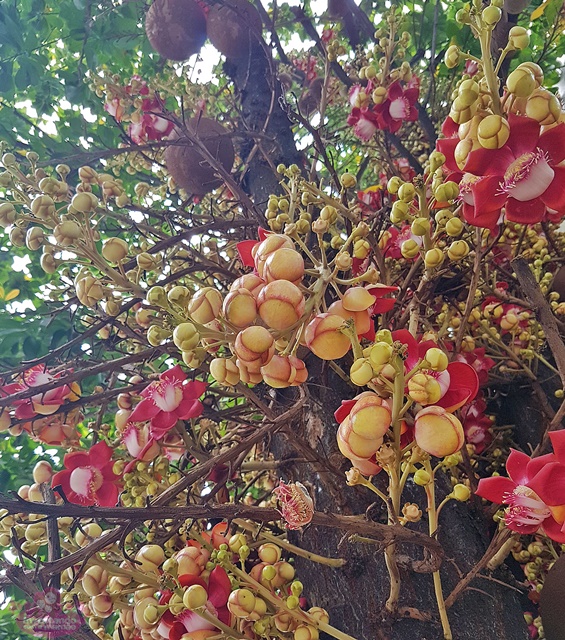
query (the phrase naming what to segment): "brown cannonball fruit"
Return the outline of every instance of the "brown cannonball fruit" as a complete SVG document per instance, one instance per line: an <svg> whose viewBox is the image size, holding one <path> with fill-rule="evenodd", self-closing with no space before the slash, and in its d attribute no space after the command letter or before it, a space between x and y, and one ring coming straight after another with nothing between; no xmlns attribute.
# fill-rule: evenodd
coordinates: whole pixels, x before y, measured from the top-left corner
<svg viewBox="0 0 565 640"><path fill-rule="evenodd" d="M241 58L248 55L254 34L260 33L262 28L262 21L256 8L246 0L226 0L226 4L215 4L211 6L207 18L207 30L209 39L216 49L229 58Z"/></svg>
<svg viewBox="0 0 565 640"><path fill-rule="evenodd" d="M222 180L217 177L215 169L205 160L199 151L187 138L183 139L182 133L176 132L172 137L186 144L172 145L166 149L164 155L165 163L169 172L179 187L194 195L203 195L222 185ZM188 124L188 129L196 134L213 157L214 156L225 170L229 172L233 166L234 158L234 148L225 128L216 121L205 117L191 119Z"/></svg>
<svg viewBox="0 0 565 640"><path fill-rule="evenodd" d="M182 61L199 52L206 39L206 19L202 9L195 0L156 0L151 6L146 14L145 27L148 38L152 47L163 57L172 60Z"/></svg>

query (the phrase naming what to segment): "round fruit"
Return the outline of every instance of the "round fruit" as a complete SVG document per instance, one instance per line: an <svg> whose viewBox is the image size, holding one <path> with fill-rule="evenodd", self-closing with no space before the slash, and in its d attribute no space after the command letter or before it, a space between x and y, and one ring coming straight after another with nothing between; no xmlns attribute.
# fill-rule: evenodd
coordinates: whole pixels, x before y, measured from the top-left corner
<svg viewBox="0 0 565 640"><path fill-rule="evenodd" d="M263 26L258 12L252 4L246 0L229 0L228 6L219 3L211 6L207 18L207 30L209 39L216 49L229 58L242 58L249 55L250 47L254 34L259 34Z"/></svg>
<svg viewBox="0 0 565 640"><path fill-rule="evenodd" d="M205 160L195 146L186 138L177 132L173 135L181 144L173 145L167 148L164 155L166 165L169 172L179 187L194 195L203 195L222 185L222 180L217 177L215 169ZM234 161L234 148L225 128L214 120L204 117L191 119L188 124L188 128L196 134L208 151L226 171L230 171Z"/></svg>
<svg viewBox="0 0 565 640"><path fill-rule="evenodd" d="M156 0L149 9L146 16L145 25L146 33L152 47L163 57L172 60L182 61L199 52L206 39L206 19L202 9L195 0Z"/></svg>

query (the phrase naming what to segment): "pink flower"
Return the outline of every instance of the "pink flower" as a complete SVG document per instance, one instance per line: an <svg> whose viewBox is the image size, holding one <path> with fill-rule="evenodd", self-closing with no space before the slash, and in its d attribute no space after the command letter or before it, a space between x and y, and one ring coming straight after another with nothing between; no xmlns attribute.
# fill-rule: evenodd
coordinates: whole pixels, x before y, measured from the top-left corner
<svg viewBox="0 0 565 640"><path fill-rule="evenodd" d="M120 489L119 476L113 472L112 448L104 441L94 444L88 451L79 451L68 453L64 456L64 463L65 469L55 474L52 479L52 487L61 486L69 502L85 505L112 506L116 505Z"/></svg>
<svg viewBox="0 0 565 640"><path fill-rule="evenodd" d="M198 399L206 391L207 384L200 381L194 381L186 382L187 377L178 364L176 366L160 375L159 380L153 382L139 394L144 398L136 407L129 418L129 422L140 422L151 421L150 434L153 439L160 440L178 421L201 416L204 407Z"/></svg>
<svg viewBox="0 0 565 640"><path fill-rule="evenodd" d="M522 534L532 534L541 529L552 539L560 543L565 543L565 429L549 433L555 452L532 459L524 453L512 449L506 463L508 478L498 476L480 480L476 494L494 503L509 505L505 515L506 525L511 529Z"/></svg>
<svg viewBox="0 0 565 640"><path fill-rule="evenodd" d="M481 391L479 395L471 402L461 407L460 412L465 438L467 442L474 445L476 453L481 454L491 442L493 438L491 430L492 425L492 421L485 413L487 406Z"/></svg>
<svg viewBox="0 0 565 640"><path fill-rule="evenodd" d="M125 111L124 107L119 98L115 98L110 101L104 104L104 108L118 123L121 122Z"/></svg>
<svg viewBox="0 0 565 640"><path fill-rule="evenodd" d="M273 492L280 502L281 507L280 512L286 523L287 528L291 530L300 529L310 523L314 514L314 505L312 499L304 486L298 482L287 485L281 480L279 486L274 489Z"/></svg>
<svg viewBox="0 0 565 640"><path fill-rule="evenodd" d="M399 259L402 258L401 247L404 242L408 240L414 240L420 247L423 243L423 237L414 235L411 230L411 225L405 224L398 230L395 226L391 226L385 233L388 235L383 250L384 257L391 257L395 259Z"/></svg>
<svg viewBox="0 0 565 640"><path fill-rule="evenodd" d="M16 407L15 414L15 419L22 419L31 418L37 415L52 415L68 398L77 399L81 389L75 383L70 386L66 384L32 396L28 398L14 400L11 406ZM14 382L0 387L0 395L8 396L54 382L67 371L53 375L49 372L44 364L39 364L27 370Z"/></svg>
<svg viewBox="0 0 565 640"><path fill-rule="evenodd" d="M231 615L227 607L228 598L231 592L231 582L225 570L217 565L210 574L207 582L201 577L190 574L179 575L178 580L182 588L194 585L200 585L207 591L208 597L206 604L206 610L226 625L231 627ZM162 617L158 629L160 634L169 640L178 640L187 634L191 634L198 631L215 630L216 627L193 611L186 609L176 616L167 610ZM160 599L160 604L167 604L173 592L166 592Z"/></svg>
<svg viewBox="0 0 565 640"><path fill-rule="evenodd" d="M456 360L460 362L465 362L472 366L477 373L479 380L479 384L482 386L488 382L488 373L495 365L495 361L485 355L485 348L477 348L472 351L460 353L456 355Z"/></svg>
<svg viewBox="0 0 565 640"><path fill-rule="evenodd" d="M396 81L388 87L387 96L383 102L375 107L375 111L378 115L379 129L386 130L394 133L399 130L402 125L405 121L416 121L418 118L418 112L416 106L419 94L419 87L417 82L405 89L399 81Z"/></svg>
<svg viewBox="0 0 565 640"><path fill-rule="evenodd" d="M365 107L354 107L347 119L347 124L354 127L354 132L357 137L364 141L369 141L380 127L377 113L372 109Z"/></svg>

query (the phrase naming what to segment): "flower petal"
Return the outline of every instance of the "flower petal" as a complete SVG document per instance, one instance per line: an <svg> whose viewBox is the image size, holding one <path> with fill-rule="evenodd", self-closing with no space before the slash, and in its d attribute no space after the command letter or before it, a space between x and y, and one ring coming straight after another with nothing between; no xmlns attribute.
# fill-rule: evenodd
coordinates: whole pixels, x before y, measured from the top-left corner
<svg viewBox="0 0 565 640"><path fill-rule="evenodd" d="M564 526L563 523L559 523L551 516L544 520L542 528L548 537L557 542L562 544L565 543L565 531L563 530Z"/></svg>
<svg viewBox="0 0 565 640"><path fill-rule="evenodd" d="M446 393L436 404L444 408L448 411L452 412L474 399L478 392L479 388L479 379L477 373L473 367L466 363L460 362L452 362L448 365L447 370L450 375L450 386Z"/></svg>
<svg viewBox="0 0 565 640"><path fill-rule="evenodd" d="M144 422L151 419L158 414L160 410L153 400L149 398L144 398L135 408L129 417L129 421L134 422Z"/></svg>
<svg viewBox="0 0 565 640"><path fill-rule="evenodd" d="M180 366L181 365L177 365L159 375L161 380L179 381L183 381L186 380L187 376Z"/></svg>
<svg viewBox="0 0 565 640"><path fill-rule="evenodd" d="M565 429L554 431L550 432L549 435L557 461L565 465Z"/></svg>
<svg viewBox="0 0 565 640"><path fill-rule="evenodd" d="M565 167L554 167L554 177L552 181L540 198L546 206L561 213L565 213Z"/></svg>
<svg viewBox="0 0 565 640"><path fill-rule="evenodd" d="M551 162L554 165L560 164L565 158L565 123L561 122L556 126L545 132L540 136L537 146L548 154Z"/></svg>
<svg viewBox="0 0 565 640"><path fill-rule="evenodd" d="M112 507L116 506L118 500L119 490L118 486L112 482L104 482L100 488L96 492L96 502L99 506L106 507Z"/></svg>
<svg viewBox="0 0 565 640"><path fill-rule="evenodd" d="M524 224L535 224L542 221L546 212L546 206L540 198L536 198L532 200L522 202L508 196L505 212L506 219L509 221Z"/></svg>
<svg viewBox="0 0 565 640"><path fill-rule="evenodd" d="M509 118L510 132L509 138L505 146L509 147L514 154L515 158L532 151L538 146L540 135L540 126L538 122L530 118L513 114L510 114Z"/></svg>
<svg viewBox="0 0 565 640"><path fill-rule="evenodd" d="M90 458L87 452L83 451L76 451L65 454L63 461L64 466L67 470L71 471L79 467L89 466L90 462Z"/></svg>
<svg viewBox="0 0 565 640"><path fill-rule="evenodd" d="M565 499L565 466L556 462L545 465L529 482L528 485L548 506L555 506L563 504Z"/></svg>
<svg viewBox="0 0 565 640"><path fill-rule="evenodd" d="M509 476L517 485L522 485L527 483L528 479L527 468L528 464L531 460L530 456L524 453L511 448L511 452L506 462L506 469Z"/></svg>
<svg viewBox="0 0 565 640"><path fill-rule="evenodd" d="M225 570L221 566L216 566L211 573L208 582L208 587L209 601L217 608L225 606L231 591L231 582Z"/></svg>
<svg viewBox="0 0 565 640"><path fill-rule="evenodd" d="M496 504L503 504L505 494L510 493L516 488L516 484L511 479L499 476L485 478L480 480L475 494Z"/></svg>
<svg viewBox="0 0 565 640"><path fill-rule="evenodd" d="M183 395L188 396L195 399L200 398L205 392L208 386L207 382L196 380L186 383L183 387Z"/></svg>
<svg viewBox="0 0 565 640"><path fill-rule="evenodd" d="M165 434L169 430L175 425L179 418L172 412L166 412L160 411L151 421L150 435L157 440L161 439Z"/></svg>
<svg viewBox="0 0 565 640"><path fill-rule="evenodd" d="M337 422L340 423L349 415L353 407L357 401L356 399L351 399L349 400L343 400L339 408L334 412L334 416Z"/></svg>
<svg viewBox="0 0 565 640"><path fill-rule="evenodd" d="M509 147L504 146L500 149L495 150L479 148L473 151L469 155L465 167L465 171L477 176L492 175L502 175L506 169L516 159Z"/></svg>
<svg viewBox="0 0 565 640"><path fill-rule="evenodd" d="M254 260L252 254L252 248L259 244L259 241L251 240L246 240L237 243L236 247L241 261L244 266L251 267L255 266Z"/></svg>
<svg viewBox="0 0 565 640"><path fill-rule="evenodd" d="M101 469L104 465L110 461L112 456L113 450L105 441L101 441L90 448L88 453L90 462L91 465Z"/></svg>

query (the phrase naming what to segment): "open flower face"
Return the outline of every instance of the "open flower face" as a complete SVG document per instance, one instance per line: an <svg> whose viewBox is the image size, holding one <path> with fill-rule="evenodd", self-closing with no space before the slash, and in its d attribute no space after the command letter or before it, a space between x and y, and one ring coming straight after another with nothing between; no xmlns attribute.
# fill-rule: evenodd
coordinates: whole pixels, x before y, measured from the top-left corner
<svg viewBox="0 0 565 640"><path fill-rule="evenodd" d="M507 461L506 466L509 477L493 477L480 480L476 494L495 503L508 505L505 517L505 522L509 528L522 534L530 534L542 529L550 538L560 543L565 542L565 430L549 433L554 449L554 453L532 459L525 454L513 449Z"/></svg>
<svg viewBox="0 0 565 640"><path fill-rule="evenodd" d="M129 418L129 422L141 422L150 421L150 436L158 441L180 420L197 417L202 414L203 406L198 399L205 391L207 384L199 381L186 382L187 376L178 365L160 375L159 380L152 383L141 392L143 399L136 407Z"/></svg>
<svg viewBox="0 0 565 640"><path fill-rule="evenodd" d="M112 506L116 504L120 488L119 477L113 471L112 448L104 442L99 442L87 451L79 451L68 453L64 456L65 469L55 474L52 479L52 487L61 485L66 497L70 502L85 505Z"/></svg>
<svg viewBox="0 0 565 640"><path fill-rule="evenodd" d="M281 505L280 513L285 521L288 529L294 530L300 529L311 522L314 512L314 507L312 499L304 486L300 483L294 483L287 485L281 481L279 485L273 492L279 500Z"/></svg>

